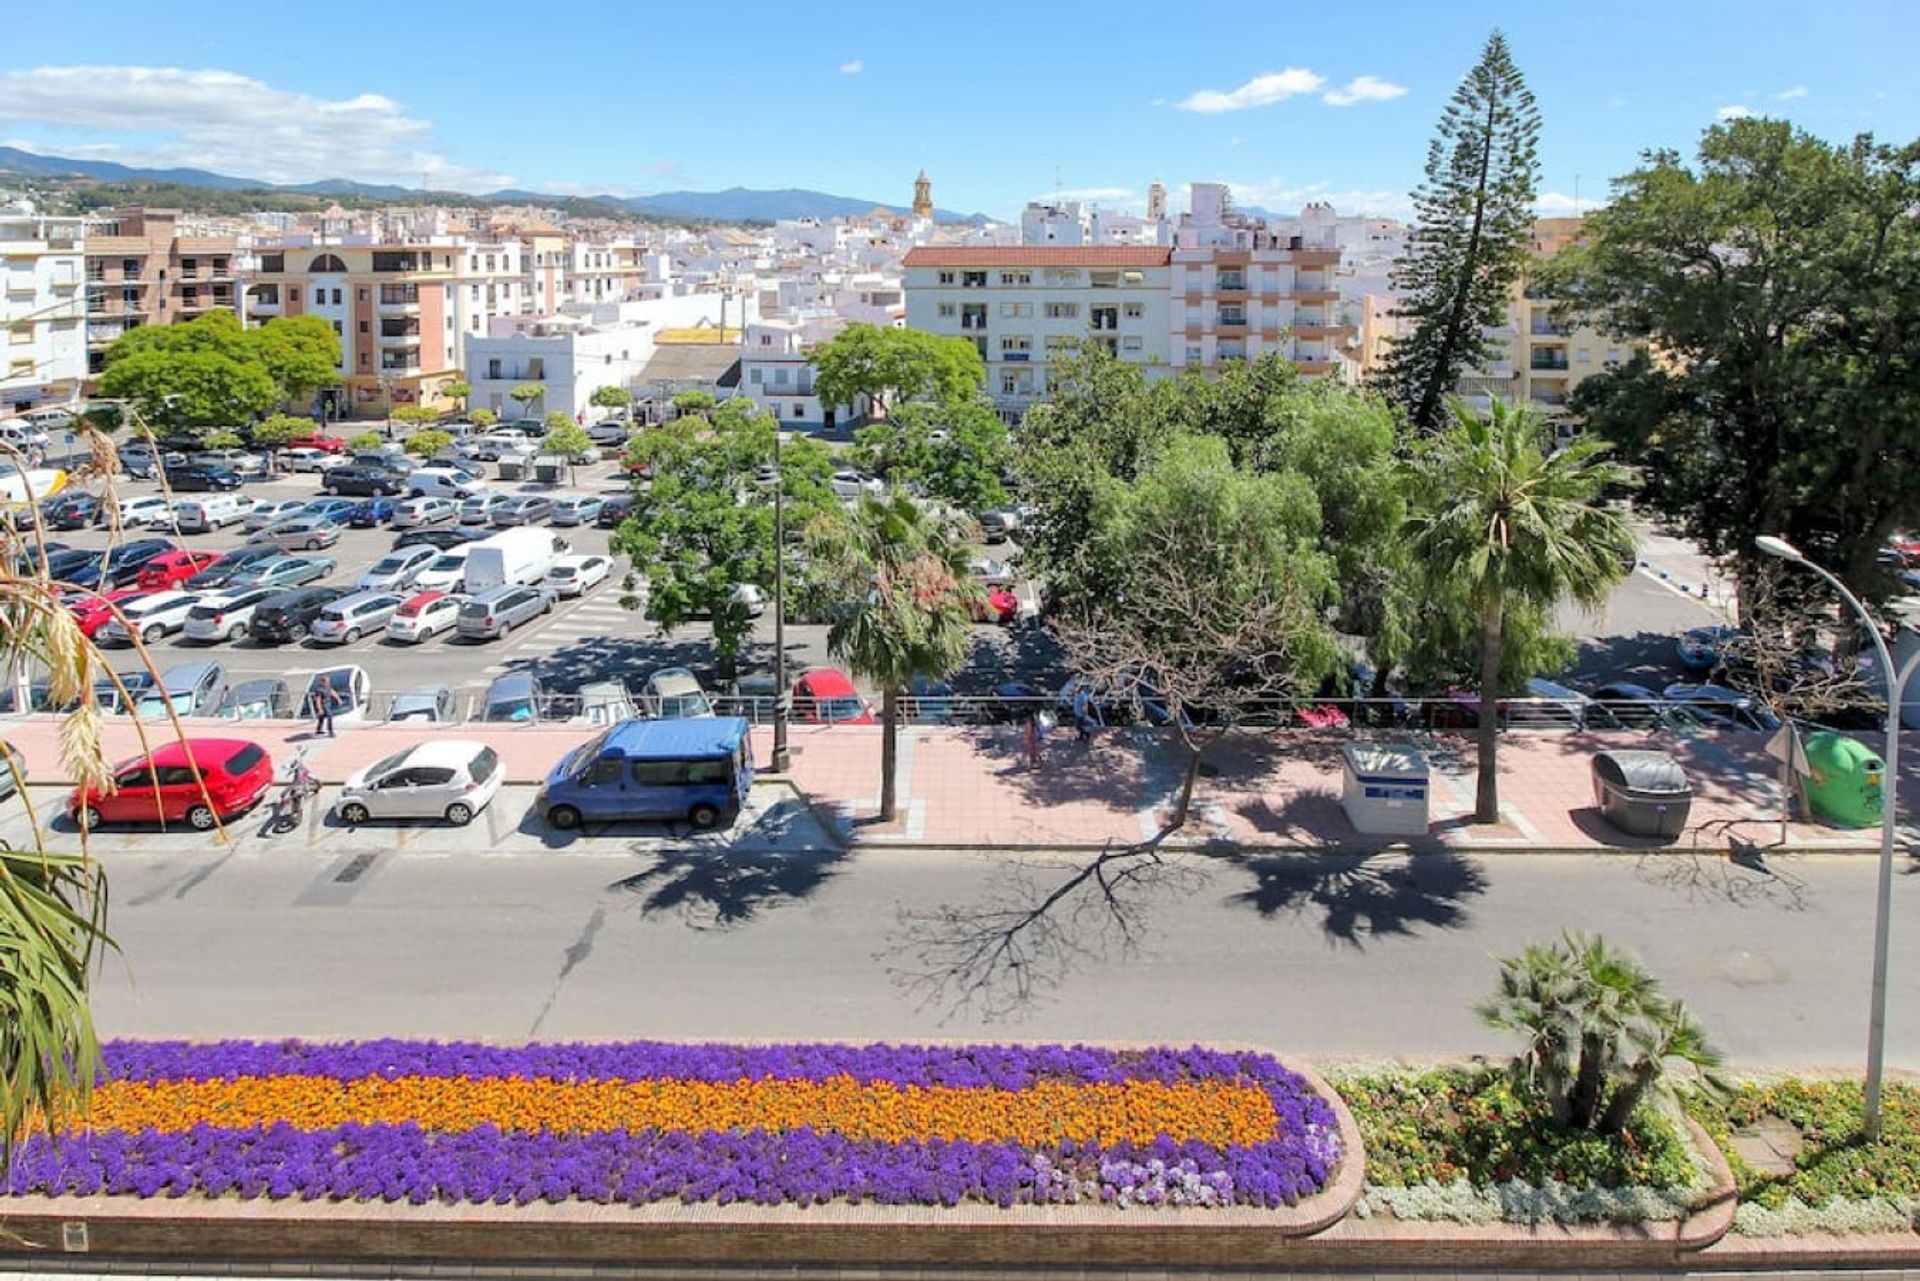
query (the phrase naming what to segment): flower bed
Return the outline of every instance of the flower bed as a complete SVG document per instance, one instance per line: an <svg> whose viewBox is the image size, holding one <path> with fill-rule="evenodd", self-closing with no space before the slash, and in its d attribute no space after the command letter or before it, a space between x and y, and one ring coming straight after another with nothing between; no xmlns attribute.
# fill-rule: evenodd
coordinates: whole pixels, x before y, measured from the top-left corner
<svg viewBox="0 0 1920 1281"><path fill-rule="evenodd" d="M1662 1115L1644 1112L1618 1140L1555 1126L1542 1105L1518 1098L1501 1072L1453 1066L1429 1071L1354 1070L1330 1078L1355 1116L1367 1155L1367 1187L1358 1212L1390 1214L1400 1219L1530 1223L1639 1222L1684 1218L1701 1187L1701 1172L1678 1124Z"/></svg>
<svg viewBox="0 0 1920 1281"><path fill-rule="evenodd" d="M739 1046L658 1044L490 1046L383 1040L356 1044L111 1042L86 1128L27 1142L9 1175L11 1193L482 1203L670 1201L810 1205L834 1201L908 1205L1097 1203L1115 1206L1289 1206L1325 1186L1340 1158L1337 1120L1329 1103L1269 1055L1197 1048L1120 1051L1086 1047Z"/></svg>
<svg viewBox="0 0 1920 1281"><path fill-rule="evenodd" d="M1898 1232L1914 1228L1920 1211L1920 1086L1889 1081L1883 1089L1883 1141L1867 1145L1861 1138L1864 1115L1864 1087L1858 1080L1812 1080L1790 1077L1744 1080L1729 1099L1691 1101L1688 1110L1728 1155L1742 1202L1735 1216L1735 1231L1749 1236L1774 1236L1821 1232L1861 1233ZM1782 1172L1759 1171L1743 1157L1740 1135L1783 1122L1799 1148L1790 1154L1792 1169Z"/></svg>

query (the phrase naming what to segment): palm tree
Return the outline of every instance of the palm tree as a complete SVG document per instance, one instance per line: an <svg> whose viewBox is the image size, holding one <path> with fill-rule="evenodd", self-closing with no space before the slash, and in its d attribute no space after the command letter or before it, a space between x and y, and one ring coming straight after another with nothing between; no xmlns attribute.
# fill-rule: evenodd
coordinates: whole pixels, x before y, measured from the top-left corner
<svg viewBox="0 0 1920 1281"><path fill-rule="evenodd" d="M1458 585L1479 616L1481 664L1476 822L1497 822L1499 814L1496 756L1503 624L1508 605L1522 602L1547 610L1566 598L1596 609L1622 576L1635 543L1621 515L1599 504L1604 489L1627 480L1625 468L1598 459L1606 445L1584 437L1553 453L1546 449L1552 430L1537 411L1496 400L1484 419L1457 400L1451 403L1451 421L1406 467L1410 515L1402 531L1435 579Z"/></svg>
<svg viewBox="0 0 1920 1281"><path fill-rule="evenodd" d="M914 677L944 678L964 664L971 645L969 601L978 592L966 580L966 548L949 524L934 517L902 493L883 498L864 497L851 513L830 513L808 530L808 542L817 567L842 603L834 611L828 637L828 651L880 687L882 708L882 772L879 820L886 823L896 817L897 744L900 703Z"/></svg>

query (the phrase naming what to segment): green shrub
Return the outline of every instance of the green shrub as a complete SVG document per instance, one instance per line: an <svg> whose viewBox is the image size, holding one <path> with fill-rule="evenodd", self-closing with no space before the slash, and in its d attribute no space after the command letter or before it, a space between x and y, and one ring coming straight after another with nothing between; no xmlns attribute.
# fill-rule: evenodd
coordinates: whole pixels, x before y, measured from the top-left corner
<svg viewBox="0 0 1920 1281"><path fill-rule="evenodd" d="M1920 1197L1920 1086L1890 1081L1883 1090L1883 1130L1881 1143L1869 1144L1863 1139L1864 1089L1860 1080L1822 1081L1789 1078L1766 1082L1744 1082L1725 1100L1689 1099L1687 1109L1728 1155L1742 1198L1774 1211L1785 1208L1792 1199L1817 1208L1836 1198L1855 1200L1882 1198L1910 1201ZM1803 1143L1790 1174L1774 1175L1756 1171L1742 1160L1732 1143L1735 1133L1771 1116L1781 1118L1799 1130Z"/></svg>

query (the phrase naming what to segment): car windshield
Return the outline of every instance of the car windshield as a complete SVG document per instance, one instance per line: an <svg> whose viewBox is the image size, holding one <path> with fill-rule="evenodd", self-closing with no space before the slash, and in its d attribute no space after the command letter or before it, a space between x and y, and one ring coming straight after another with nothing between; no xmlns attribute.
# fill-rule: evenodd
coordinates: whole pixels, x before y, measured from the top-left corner
<svg viewBox="0 0 1920 1281"><path fill-rule="evenodd" d="M535 709L532 698L516 698L488 704L482 719L489 722L522 722L534 720Z"/></svg>
<svg viewBox="0 0 1920 1281"><path fill-rule="evenodd" d="M365 776L369 780L380 778L403 764L414 749L408 748L377 761L368 767Z"/></svg>
<svg viewBox="0 0 1920 1281"><path fill-rule="evenodd" d="M395 557L387 557L377 562L370 572L377 574L384 574L398 572L406 562L403 558Z"/></svg>
<svg viewBox="0 0 1920 1281"><path fill-rule="evenodd" d="M856 720L864 714L864 706L857 697L822 698L816 705L820 719L827 721Z"/></svg>

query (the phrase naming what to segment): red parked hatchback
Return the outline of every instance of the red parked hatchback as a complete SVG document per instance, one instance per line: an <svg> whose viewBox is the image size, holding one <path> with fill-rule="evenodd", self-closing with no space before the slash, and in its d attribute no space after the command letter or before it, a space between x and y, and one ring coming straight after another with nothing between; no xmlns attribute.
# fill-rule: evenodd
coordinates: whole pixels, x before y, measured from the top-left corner
<svg viewBox="0 0 1920 1281"><path fill-rule="evenodd" d="M876 724L870 707L859 695L846 675L834 667L809 670L794 684L792 691L795 717L805 722L821 724Z"/></svg>
<svg viewBox="0 0 1920 1281"><path fill-rule="evenodd" d="M219 738L195 738L169 743L150 754L125 760L116 766L110 791L91 790L84 796L77 787L67 803L68 817L92 830L108 822L169 823L183 819L195 829L206 830L249 809L262 798L272 784L273 766L266 751L251 741Z"/></svg>
<svg viewBox="0 0 1920 1281"><path fill-rule="evenodd" d="M320 450L331 455L337 455L347 452L347 444L344 438L328 435L314 434L290 440L281 449L308 448Z"/></svg>
<svg viewBox="0 0 1920 1281"><path fill-rule="evenodd" d="M141 590L163 590L183 583L221 558L221 554L212 551L181 549L161 554L148 562L141 568L134 585Z"/></svg>
<svg viewBox="0 0 1920 1281"><path fill-rule="evenodd" d="M68 599L68 606L84 635L92 639L110 621L114 619L114 605L123 608L131 602L148 594L145 590L129 588L115 590L104 593L82 592Z"/></svg>

